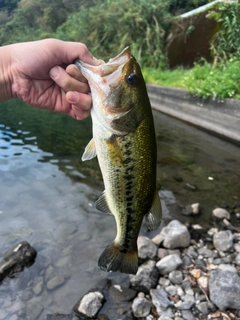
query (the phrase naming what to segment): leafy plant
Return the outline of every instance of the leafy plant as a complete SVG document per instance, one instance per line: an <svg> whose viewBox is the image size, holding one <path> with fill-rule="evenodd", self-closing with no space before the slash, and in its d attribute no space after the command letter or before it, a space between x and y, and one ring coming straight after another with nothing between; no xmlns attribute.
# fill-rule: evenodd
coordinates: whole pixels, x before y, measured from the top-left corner
<svg viewBox="0 0 240 320"><path fill-rule="evenodd" d="M239 47L240 39L240 6L239 1L228 1L220 4L217 11L212 11L209 15L209 17L214 19L221 24L220 30L216 34L213 38L211 44L211 49L214 60L215 65L221 60L225 60L229 59L233 56L240 58L240 45Z"/></svg>

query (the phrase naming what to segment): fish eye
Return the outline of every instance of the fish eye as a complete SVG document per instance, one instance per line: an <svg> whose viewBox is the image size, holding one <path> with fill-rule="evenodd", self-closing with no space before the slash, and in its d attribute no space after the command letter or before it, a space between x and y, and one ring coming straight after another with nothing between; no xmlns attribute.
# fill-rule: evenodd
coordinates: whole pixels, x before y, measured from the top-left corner
<svg viewBox="0 0 240 320"><path fill-rule="evenodd" d="M137 77L135 73L130 73L126 78L127 83L132 86L136 85Z"/></svg>

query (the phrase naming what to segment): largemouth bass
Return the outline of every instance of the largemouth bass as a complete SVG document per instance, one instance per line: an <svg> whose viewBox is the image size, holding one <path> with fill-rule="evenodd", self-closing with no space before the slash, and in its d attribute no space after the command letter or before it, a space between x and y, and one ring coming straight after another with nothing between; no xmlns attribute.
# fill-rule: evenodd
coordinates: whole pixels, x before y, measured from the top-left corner
<svg viewBox="0 0 240 320"><path fill-rule="evenodd" d="M117 226L117 234L113 243L106 248L99 258L98 265L105 271L119 271L125 273L136 274L138 266L137 239L144 216L150 229L155 229L160 225L162 212L161 205L156 186L156 160L157 156L155 132L151 108L144 80L138 63L132 55L129 46L118 55L107 63L96 66L89 65L78 60L75 63L88 81L91 90L93 105L91 112L93 127L93 138L86 147L81 160L85 161L97 156L106 189L96 203L96 207L99 211L110 213L115 217Z"/></svg>

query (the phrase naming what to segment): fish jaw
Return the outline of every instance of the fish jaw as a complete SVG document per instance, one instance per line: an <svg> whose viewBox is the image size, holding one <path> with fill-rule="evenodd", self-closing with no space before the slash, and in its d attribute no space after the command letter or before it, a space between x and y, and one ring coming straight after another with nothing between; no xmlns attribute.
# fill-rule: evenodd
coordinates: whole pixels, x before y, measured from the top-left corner
<svg viewBox="0 0 240 320"><path fill-rule="evenodd" d="M118 130L114 129L114 122L119 120L130 112L132 108L132 105L127 103L121 103L121 95L124 90L125 79L126 75L126 70L131 63L133 58L129 47L127 47L118 55L114 58L110 59L109 62L97 66L93 66L76 59L75 63L89 83L93 102L93 110L99 122L101 122L106 129L116 135L124 135L128 133L128 130Z"/></svg>

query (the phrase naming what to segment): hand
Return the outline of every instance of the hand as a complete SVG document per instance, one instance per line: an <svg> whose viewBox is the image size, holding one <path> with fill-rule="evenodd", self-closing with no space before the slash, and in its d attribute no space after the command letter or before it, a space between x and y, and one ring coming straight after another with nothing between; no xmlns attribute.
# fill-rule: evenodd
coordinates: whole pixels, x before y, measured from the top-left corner
<svg viewBox="0 0 240 320"><path fill-rule="evenodd" d="M86 46L82 43L66 42L54 39L47 39L38 41L14 44L6 47L7 49L8 61L10 61L9 76L11 84L11 94L13 98L18 98L29 104L39 108L49 109L53 111L66 113L76 119L83 119L87 117L92 102L87 81L76 66L71 64L76 58L93 65L100 65L102 61L95 59L88 50Z"/></svg>

